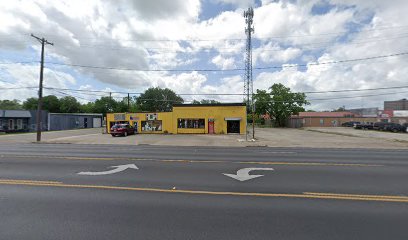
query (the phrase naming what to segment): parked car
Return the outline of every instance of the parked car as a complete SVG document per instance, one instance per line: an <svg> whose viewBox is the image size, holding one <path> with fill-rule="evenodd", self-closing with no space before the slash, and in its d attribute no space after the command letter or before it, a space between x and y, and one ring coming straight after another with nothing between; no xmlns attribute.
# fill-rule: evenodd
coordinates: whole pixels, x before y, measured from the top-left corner
<svg viewBox="0 0 408 240"><path fill-rule="evenodd" d="M356 129L362 129L363 123L357 123L353 125L353 128Z"/></svg>
<svg viewBox="0 0 408 240"><path fill-rule="evenodd" d="M384 130L384 126L389 123L383 122L377 122L373 124L373 129L376 130Z"/></svg>
<svg viewBox="0 0 408 240"><path fill-rule="evenodd" d="M404 123L402 126L405 128L405 132L407 132L408 134L408 123Z"/></svg>
<svg viewBox="0 0 408 240"><path fill-rule="evenodd" d="M394 132L401 132L406 131L406 128L399 124L395 123L389 123L384 125L384 130Z"/></svg>
<svg viewBox="0 0 408 240"><path fill-rule="evenodd" d="M368 122L364 123L359 123L354 125L353 127L356 129L373 129L373 123L371 122Z"/></svg>
<svg viewBox="0 0 408 240"><path fill-rule="evenodd" d="M134 134L134 128L128 124L115 124L115 125L111 127L111 134L113 137L118 136L124 136L126 137L127 135Z"/></svg>
<svg viewBox="0 0 408 240"><path fill-rule="evenodd" d="M357 121L351 121L347 122L342 123L342 125L340 126L347 127L354 127L354 125L359 124L361 123Z"/></svg>

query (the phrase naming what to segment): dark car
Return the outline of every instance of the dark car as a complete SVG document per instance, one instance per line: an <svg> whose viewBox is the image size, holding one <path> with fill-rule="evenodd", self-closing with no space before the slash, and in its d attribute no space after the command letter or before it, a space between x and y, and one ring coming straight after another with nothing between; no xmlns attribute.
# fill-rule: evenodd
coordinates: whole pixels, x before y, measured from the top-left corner
<svg viewBox="0 0 408 240"><path fill-rule="evenodd" d="M395 132L402 132L406 130L406 128L399 124L395 123L389 123L384 125L384 130L393 132L397 133Z"/></svg>
<svg viewBox="0 0 408 240"><path fill-rule="evenodd" d="M118 136L124 136L126 137L127 135L134 134L134 128L128 124L115 124L115 125L111 127L111 134L113 137Z"/></svg>
<svg viewBox="0 0 408 240"><path fill-rule="evenodd" d="M354 127L354 125L359 124L361 123L357 121L351 121L347 122L342 123L342 125L340 126L347 127Z"/></svg>
<svg viewBox="0 0 408 240"><path fill-rule="evenodd" d="M408 134L408 123L404 123L402 126L405 128L405 132L407 132Z"/></svg>
<svg viewBox="0 0 408 240"><path fill-rule="evenodd" d="M373 129L373 123L371 122L367 122L363 123L359 123L354 125L354 128L357 129Z"/></svg>
<svg viewBox="0 0 408 240"><path fill-rule="evenodd" d="M389 123L383 122L377 122L373 124L373 129L376 130L384 130L384 126Z"/></svg>

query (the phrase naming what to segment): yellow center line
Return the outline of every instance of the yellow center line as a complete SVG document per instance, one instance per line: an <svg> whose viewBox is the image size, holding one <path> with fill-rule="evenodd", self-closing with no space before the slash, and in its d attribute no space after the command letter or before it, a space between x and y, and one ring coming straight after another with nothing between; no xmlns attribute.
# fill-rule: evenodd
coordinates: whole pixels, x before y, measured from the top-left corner
<svg viewBox="0 0 408 240"><path fill-rule="evenodd" d="M7 179L0 179L0 182L3 183L36 183L43 184L41 183L46 184L60 184L63 182L53 181L46 181L30 180L23 180Z"/></svg>
<svg viewBox="0 0 408 240"><path fill-rule="evenodd" d="M344 195L328 194L317 195L311 194L296 194L276 193L236 192L214 191L190 190L170 189L150 188L130 187L95 185L72 184L68 184L53 182L48 183L39 181L24 181L14 180L10 181L6 180L0 180L0 184L7 185L43 186L69 188L96 189L114 190L135 191L151 192L170 193L192 194L199 195L210 195L233 196L267 197L288 198L322 199L337 200L371 201L388 202L408 203L408 199L397 196L367 195L360 195L342 194Z"/></svg>
<svg viewBox="0 0 408 240"><path fill-rule="evenodd" d="M373 198L388 198L399 199L403 199L408 200L408 196L399 196L381 195L370 195L352 194L345 194L327 193L321 193L309 192L305 192L303 193L308 195L325 196L337 196L350 197L354 197Z"/></svg>
<svg viewBox="0 0 408 240"><path fill-rule="evenodd" d="M52 158L56 159L79 160L89 160L112 161L116 160L139 161L164 162L171 163L173 162L178 163L218 163L241 164L247 164L270 165L279 165L302 166L328 166L351 167L383 167L384 165L371 164L347 163L333 163L311 162L285 162L263 161L238 161L238 162L218 160L199 160L177 159L162 159L140 158L120 158L108 157L110 158L104 157L86 157L64 156L31 156L17 155L10 157L21 158ZM6 155L2 155L3 157Z"/></svg>

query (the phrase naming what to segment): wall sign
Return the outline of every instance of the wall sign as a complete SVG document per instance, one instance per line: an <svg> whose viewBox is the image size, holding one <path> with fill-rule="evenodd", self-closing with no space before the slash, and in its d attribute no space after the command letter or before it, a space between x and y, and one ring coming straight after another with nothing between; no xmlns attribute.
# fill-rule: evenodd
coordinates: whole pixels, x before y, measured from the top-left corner
<svg viewBox="0 0 408 240"><path fill-rule="evenodd" d="M125 121L126 117L126 115L124 114L114 114L114 121Z"/></svg>

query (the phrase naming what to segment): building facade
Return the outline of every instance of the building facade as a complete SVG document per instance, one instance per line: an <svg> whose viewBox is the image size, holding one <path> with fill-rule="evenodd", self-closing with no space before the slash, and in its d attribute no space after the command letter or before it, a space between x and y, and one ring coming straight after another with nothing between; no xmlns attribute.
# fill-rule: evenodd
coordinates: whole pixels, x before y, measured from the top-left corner
<svg viewBox="0 0 408 240"><path fill-rule="evenodd" d="M384 101L384 110L408 110L408 100L406 99L400 99L402 100L394 101Z"/></svg>
<svg viewBox="0 0 408 240"><path fill-rule="evenodd" d="M41 131L52 131L76 129L85 128L96 128L102 126L102 120L103 116L102 114L82 113L50 113L47 111L41 111ZM33 132L37 130L37 110L0 110L0 131L9 133L14 132Z"/></svg>
<svg viewBox="0 0 408 240"><path fill-rule="evenodd" d="M82 113L48 113L48 130L50 131L67 130L71 129L90 128L97 128L102 126L102 114Z"/></svg>
<svg viewBox="0 0 408 240"><path fill-rule="evenodd" d="M5 132L28 132L30 128L29 127L29 121L31 118L31 114L29 111L23 110L0 110L0 131Z"/></svg>
<svg viewBox="0 0 408 240"><path fill-rule="evenodd" d="M246 128L246 105L242 103L232 103L228 104L183 104L173 105L173 112L127 113L107 113L107 132L110 133L110 129L114 124L121 123L127 123L133 126L138 133L161 133L184 134L245 134Z"/></svg>
<svg viewBox="0 0 408 240"><path fill-rule="evenodd" d="M389 122L401 124L408 122L408 111L407 115L398 117L394 116L384 115L379 115L376 117L363 117L359 115L354 115L354 113L348 112L302 112L297 115L291 116L288 123L289 127L295 128L306 127L341 127L343 123L352 121L355 122L367 123L384 122Z"/></svg>

